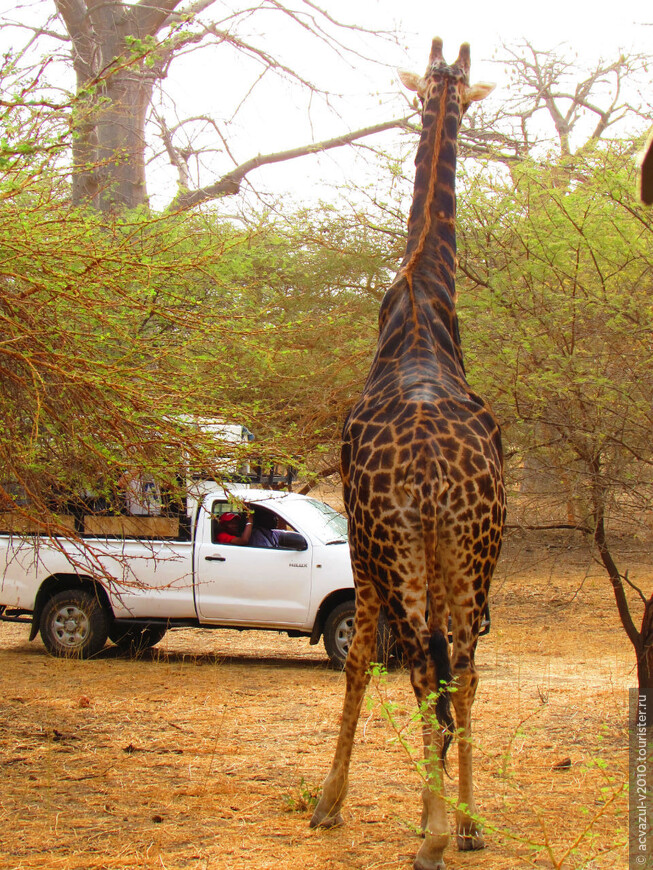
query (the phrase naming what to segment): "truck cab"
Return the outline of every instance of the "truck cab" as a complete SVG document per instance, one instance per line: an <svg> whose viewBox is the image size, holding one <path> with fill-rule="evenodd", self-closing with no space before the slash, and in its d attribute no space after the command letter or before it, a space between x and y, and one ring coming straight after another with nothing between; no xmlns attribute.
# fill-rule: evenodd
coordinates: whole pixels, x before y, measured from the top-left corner
<svg viewBox="0 0 653 870"><path fill-rule="evenodd" d="M275 630L309 638L313 644L323 637L328 657L334 666L343 666L353 633L354 591L345 518L321 501L295 493L253 489L236 485L225 488L203 481L190 487L185 517L85 517L80 535L51 540L39 534L0 534L4 568L0 586L1 619L31 622L33 638L38 632L53 655L95 656L109 638L122 645L150 646L162 639L166 629L176 626ZM268 533L268 545L238 546L218 541L221 516L227 512L249 513Z"/></svg>

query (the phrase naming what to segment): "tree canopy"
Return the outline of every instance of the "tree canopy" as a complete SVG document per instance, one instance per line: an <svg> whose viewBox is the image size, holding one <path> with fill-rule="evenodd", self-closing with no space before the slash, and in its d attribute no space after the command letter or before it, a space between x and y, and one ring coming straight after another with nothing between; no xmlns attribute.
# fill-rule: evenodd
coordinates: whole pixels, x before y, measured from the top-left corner
<svg viewBox="0 0 653 870"><path fill-rule="evenodd" d="M271 441L270 451L316 470L334 465L341 420L362 379L375 343L377 305L401 258L412 169L402 154L388 155L374 187L348 191L349 200L299 212L242 213L237 221L213 215L153 213L142 207L116 213L75 205L80 165L74 155L71 192L68 157L79 144L79 127L86 115L115 105L106 91L83 87L57 102L43 85L43 66L27 68L7 57L3 71L1 217L4 230L8 384L5 413L14 421L4 451L33 489L54 445L109 461L101 443L111 434L113 464L121 464L137 443L152 445L183 439L179 421L189 416L237 418ZM635 124L644 107L638 96L642 59L621 57L574 75L569 62L528 46L505 53L517 80L512 108L491 122L474 115L463 127L460 187L461 312L471 366L503 417L515 457L538 445L540 461L577 464L579 450L608 457L604 428L621 417L617 397L627 395L629 409L640 414L637 433L645 445L646 344L642 338L630 363L635 385L630 391L610 380L610 371L626 372L618 354L635 340L635 329L626 330L627 345L616 330L646 310L648 218L633 199L635 139L606 139L626 115ZM542 111L558 133L564 116L567 132L544 160L529 124ZM161 47L149 42L120 55L128 69L149 70ZM147 10L111 3L96 14L126 15L130 26ZM596 421L583 420L583 436L554 428L578 423L572 396ZM198 24L185 22L175 46L196 44ZM633 422L627 441L631 457L643 457ZM507 148L516 129L522 130L522 142L509 160ZM168 39L177 22L174 3L164 20ZM595 332L610 343L598 365ZM597 120L580 139L575 126L588 116ZM65 22L82 9L65 6L58 13ZM570 487L579 494L578 476L565 471ZM607 439L624 464L614 431ZM638 85L626 101L624 78ZM70 458L70 477L79 476L78 459ZM55 22L38 30L64 35ZM414 140L406 131L404 149L411 153ZM80 409L74 429L68 407ZM201 25L202 40L218 32ZM31 479L22 462L36 462Z"/></svg>
<svg viewBox="0 0 653 870"><path fill-rule="evenodd" d="M191 206L236 193L249 172L264 163L367 137L370 127L241 161L233 155L227 130L208 115L176 124L153 104L153 93L176 56L206 41L245 55L315 95L315 86L263 47L243 38L250 11L240 7L218 23L205 17L213 2L183 7L175 0L162 7L58 0L56 16L34 28L34 36L72 44L76 82L69 93L54 90L46 60L7 54L0 70L0 405L5 425L0 440L0 509L17 511L53 532L67 532L60 515L91 496L111 504L124 471L153 475L176 499L195 470L228 478L245 460L296 465L305 477L336 469L341 421L363 382L375 345L377 308L403 254L415 142L415 109L372 126L377 130L400 127L403 135L385 157L372 151L377 180L341 191L337 201L302 210L285 202L255 209L195 210ZM526 45L505 50L504 61L513 72L514 89L501 107L467 117L461 135L458 211L460 318L470 382L492 402L504 428L513 519L539 521L543 516L591 531L612 582L622 622L637 651L641 684L653 684L653 600L639 590L645 605L641 631L634 627L620 574L609 552L608 534L628 521L630 532L647 533L652 515L652 213L639 202L635 156L645 141L651 91L645 58L621 56L579 71L564 57ZM146 141L154 124L180 183L171 208L157 213L148 207L145 186ZM346 58L345 29L306 1L297 11L275 2L275 12ZM215 419L245 424L259 436L254 445L226 444L197 425ZM201 130L210 129L224 164L211 163L211 178L199 171Z"/></svg>

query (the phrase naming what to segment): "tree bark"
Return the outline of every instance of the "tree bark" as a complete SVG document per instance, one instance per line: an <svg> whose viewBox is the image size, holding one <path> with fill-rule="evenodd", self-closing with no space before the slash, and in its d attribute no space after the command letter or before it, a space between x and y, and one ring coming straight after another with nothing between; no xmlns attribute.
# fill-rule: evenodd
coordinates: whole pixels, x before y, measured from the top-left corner
<svg viewBox="0 0 653 870"><path fill-rule="evenodd" d="M645 688L649 689L653 688L653 595L646 602L639 637L640 637L641 649L638 655L638 684L640 688Z"/></svg>
<svg viewBox="0 0 653 870"><path fill-rule="evenodd" d="M639 689L649 689L653 687L653 595L645 603L644 612L640 632L636 628L631 615L622 577L613 558L608 545L605 529L605 489L601 482L600 470L600 461L596 459L591 461L592 477L592 495L595 526L594 538L600 557L611 583L621 624L635 650L637 666L638 684Z"/></svg>
<svg viewBox="0 0 653 870"><path fill-rule="evenodd" d="M179 1L158 2L156 7L139 3L130 7L117 0L54 0L73 44L73 63L76 75L78 102L74 118L75 132L73 144L73 204L88 205L108 211L139 206L147 201L144 160L146 113L150 103L154 84L160 73L145 63L142 47L155 36Z"/></svg>
<svg viewBox="0 0 653 870"><path fill-rule="evenodd" d="M98 193L101 211L118 211L124 208L132 208L145 204L147 200L145 169L145 121L152 94L154 81L139 70L127 70L111 76L102 92L105 99L97 117Z"/></svg>

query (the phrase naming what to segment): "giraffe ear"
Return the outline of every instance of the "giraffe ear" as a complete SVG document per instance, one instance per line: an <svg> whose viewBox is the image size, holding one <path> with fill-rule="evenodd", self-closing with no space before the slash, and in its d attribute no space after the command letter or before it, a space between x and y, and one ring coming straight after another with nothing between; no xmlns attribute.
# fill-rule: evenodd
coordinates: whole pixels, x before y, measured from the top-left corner
<svg viewBox="0 0 653 870"><path fill-rule="evenodd" d="M465 101L469 103L482 100L490 94L495 89L496 85L494 83L480 82L466 88L465 97Z"/></svg>
<svg viewBox="0 0 653 870"><path fill-rule="evenodd" d="M408 72L404 70L398 70L398 74L403 85L409 90L417 92L420 97L423 97L425 92L425 82L423 78L414 73Z"/></svg>

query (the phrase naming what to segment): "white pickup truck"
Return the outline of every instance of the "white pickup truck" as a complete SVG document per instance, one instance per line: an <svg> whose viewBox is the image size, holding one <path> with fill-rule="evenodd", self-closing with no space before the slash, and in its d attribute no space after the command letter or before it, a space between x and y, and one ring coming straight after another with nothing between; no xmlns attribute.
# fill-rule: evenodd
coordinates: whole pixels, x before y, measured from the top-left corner
<svg viewBox="0 0 653 870"><path fill-rule="evenodd" d="M355 610L353 584L345 518L324 503L298 494L233 487L226 491L214 484L203 483L187 499L187 508L176 516L99 515L95 513L67 518L71 534L53 539L25 527L15 515L0 515L0 620L31 622L31 640L39 631L46 648L55 655L85 657L96 655L109 639L124 646L153 647L172 626L273 630L310 638L315 645L322 636L329 659L335 666L343 666L351 640ZM277 529L278 546L272 549L217 543L220 514L245 508L254 511L255 521Z"/></svg>

